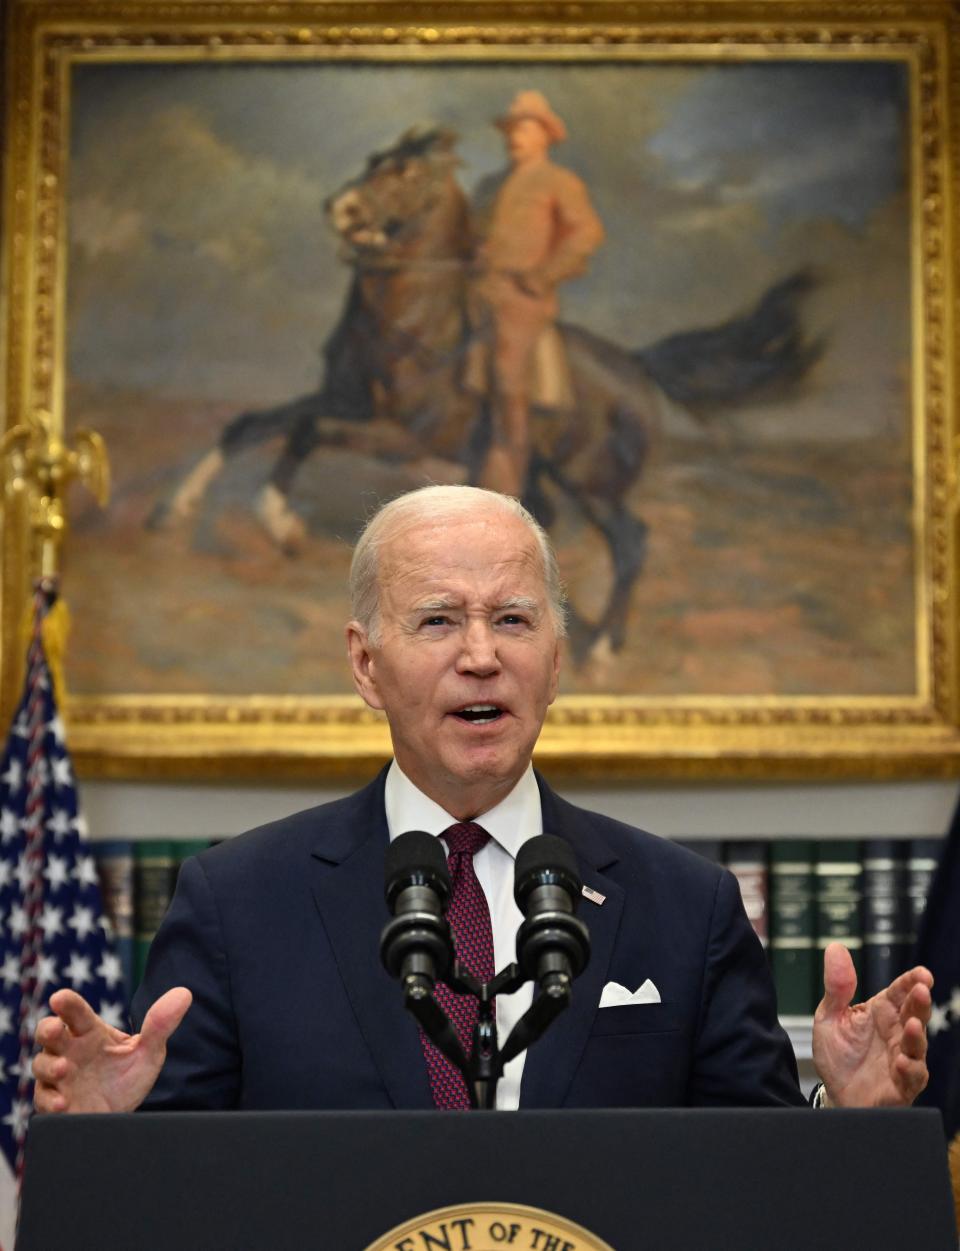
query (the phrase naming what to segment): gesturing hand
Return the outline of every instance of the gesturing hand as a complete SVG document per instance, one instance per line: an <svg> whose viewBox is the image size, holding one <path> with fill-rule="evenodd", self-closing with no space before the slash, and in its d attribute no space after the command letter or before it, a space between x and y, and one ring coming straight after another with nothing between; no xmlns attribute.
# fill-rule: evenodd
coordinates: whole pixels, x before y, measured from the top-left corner
<svg viewBox="0 0 960 1251"><path fill-rule="evenodd" d="M925 1060L927 1048L926 1027L930 1017L933 978L928 969L918 966L899 976L885 989L861 1005L851 1006L857 979L850 953L839 942L828 945L824 955L824 994L813 1019L813 1061L830 1101L838 1106L859 1107L910 1105L927 1084L928 1074Z"/></svg>
<svg viewBox="0 0 960 1251"><path fill-rule="evenodd" d="M34 1100L38 1112L121 1112L134 1110L150 1092L165 1061L167 1040L180 1023L193 1000L190 992L182 986L169 990L153 1004L145 1017L141 1033L131 1036L105 1023L78 993L66 989L56 992L49 1001L54 1015L44 1018L37 1027L36 1041L42 1049L32 1064L36 1081Z"/></svg>

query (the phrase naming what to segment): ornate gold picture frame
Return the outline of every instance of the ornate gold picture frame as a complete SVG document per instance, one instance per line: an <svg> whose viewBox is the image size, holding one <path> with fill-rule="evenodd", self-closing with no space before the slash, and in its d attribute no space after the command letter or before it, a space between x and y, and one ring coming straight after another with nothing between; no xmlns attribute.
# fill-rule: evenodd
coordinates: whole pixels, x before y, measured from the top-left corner
<svg viewBox="0 0 960 1251"><path fill-rule="evenodd" d="M524 90L544 93L569 135L554 157L586 187L605 234L584 273L560 284L558 321L572 383L565 400L534 399L536 447L528 498L556 540L573 612L563 690L540 740L539 762L566 777L898 777L960 773L956 360L957 16L951 3L795 3L791 0L576 4L178 3L13 0L9 12L5 242L7 427L46 411L58 435L89 426L105 436L117 487L107 513L72 499L63 588L76 624L66 666L70 747L84 772L112 777L325 778L362 774L389 753L386 726L349 691L340 638L349 542L377 499L427 481L475 479L483 444L484 398L414 320L363 324L354 301L371 252L343 205L369 205L369 178L439 169L467 208L505 160L496 120ZM3 706L9 716L20 680L19 629L30 585L25 494L8 482L3 544ZM472 333L468 293L483 245L472 225L455 242L463 279L463 352ZM380 229L378 246L411 236L411 222L398 207ZM440 412L435 430L408 402L418 385Z"/></svg>

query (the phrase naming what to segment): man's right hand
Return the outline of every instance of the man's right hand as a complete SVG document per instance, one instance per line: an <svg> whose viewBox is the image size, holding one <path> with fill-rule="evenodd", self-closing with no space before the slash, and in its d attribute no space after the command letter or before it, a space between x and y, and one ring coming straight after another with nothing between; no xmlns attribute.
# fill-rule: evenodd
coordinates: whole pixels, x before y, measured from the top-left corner
<svg viewBox="0 0 960 1251"><path fill-rule="evenodd" d="M41 1050L32 1063L36 1080L34 1100L36 1111L58 1113L132 1112L146 1098L155 1083L165 1059L167 1041L182 1020L191 1003L193 995L183 986L166 991L149 1009L139 1035L129 1035L105 1023L79 994L67 989L57 991L48 1002L54 1014L43 1019L37 1027L36 1040Z"/></svg>

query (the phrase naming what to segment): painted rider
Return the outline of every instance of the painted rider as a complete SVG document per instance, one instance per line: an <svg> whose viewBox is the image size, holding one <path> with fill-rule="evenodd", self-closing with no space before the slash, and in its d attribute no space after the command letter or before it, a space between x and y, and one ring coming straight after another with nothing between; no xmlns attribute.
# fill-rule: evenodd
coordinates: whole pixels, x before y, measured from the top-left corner
<svg viewBox="0 0 960 1251"><path fill-rule="evenodd" d="M466 384L491 396L491 442L480 478L482 486L516 496L522 495L530 454L530 407L569 408L574 404L569 372L555 323L558 311L557 286L585 272L589 259L604 239L603 227L580 177L549 160L550 147L568 136L565 124L538 90L519 91L508 111L493 123L503 132L511 168L480 185L476 199L476 228L480 243L471 295L472 320L481 330L480 343L468 360Z"/></svg>

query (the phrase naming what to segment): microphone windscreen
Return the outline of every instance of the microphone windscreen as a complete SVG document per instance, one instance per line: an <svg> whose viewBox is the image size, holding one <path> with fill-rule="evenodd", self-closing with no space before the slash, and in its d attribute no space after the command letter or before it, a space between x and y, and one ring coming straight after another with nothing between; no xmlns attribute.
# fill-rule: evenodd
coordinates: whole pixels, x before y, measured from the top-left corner
<svg viewBox="0 0 960 1251"><path fill-rule="evenodd" d="M449 897L451 886L448 864L443 846L437 837L423 831L414 830L401 834L389 844L385 860L385 885L388 902L392 904L392 898L397 891L420 880L428 883L441 895L443 902Z"/></svg>
<svg viewBox="0 0 960 1251"><path fill-rule="evenodd" d="M554 835L545 834L533 838L522 844L517 854L515 864L515 898L522 911L529 892L538 885L551 880L561 884L572 894L575 907L582 888L581 881L574 852L568 842Z"/></svg>

